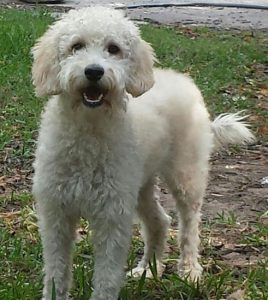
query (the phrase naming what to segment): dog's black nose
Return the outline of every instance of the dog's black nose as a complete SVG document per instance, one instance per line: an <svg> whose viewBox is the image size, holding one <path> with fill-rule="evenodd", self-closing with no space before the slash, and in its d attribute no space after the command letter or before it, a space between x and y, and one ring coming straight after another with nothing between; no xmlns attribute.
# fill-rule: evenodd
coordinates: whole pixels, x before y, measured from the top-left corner
<svg viewBox="0 0 268 300"><path fill-rule="evenodd" d="M92 81L96 81L100 80L103 75L104 75L104 70L101 66L94 64L87 66L84 71L86 76L88 80Z"/></svg>

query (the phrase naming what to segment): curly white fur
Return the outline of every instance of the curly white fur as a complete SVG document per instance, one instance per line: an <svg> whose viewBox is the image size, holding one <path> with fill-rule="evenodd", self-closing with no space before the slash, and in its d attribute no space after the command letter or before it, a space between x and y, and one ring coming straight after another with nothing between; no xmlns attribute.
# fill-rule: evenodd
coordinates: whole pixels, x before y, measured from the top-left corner
<svg viewBox="0 0 268 300"><path fill-rule="evenodd" d="M67 300L71 281L72 252L76 225L81 216L88 219L92 228L95 253L94 288L91 300L117 300L124 275L123 271L130 242L132 219L136 209L142 221L145 241L144 257L133 273L140 274L147 266L154 252L160 269L169 223L169 218L153 195L154 178L157 174L167 183L176 201L180 217L180 235L181 259L178 267L181 274L189 274L192 279L199 278L203 269L198 262L198 227L202 202L207 182L209 156L213 145L213 133L222 140L230 133L220 130L228 121L227 116L211 123L200 92L189 77L170 70L153 69L154 53L151 47L141 39L138 28L119 11L106 8L95 7L70 12L50 27L33 49L34 62L32 72L37 95L53 95L48 102L42 117L34 166L35 170L33 192L38 204L39 225L43 244L45 272L43 299L50 300L53 279L55 283L57 300ZM250 141L252 136L238 117L229 117L239 139L226 139L232 142ZM103 75L95 88L85 74L85 68L93 64L103 67ZM97 99L99 106L92 108L84 103L86 93Z"/></svg>
<svg viewBox="0 0 268 300"><path fill-rule="evenodd" d="M215 146L219 148L225 146L229 144L249 144L254 142L255 138L251 131L248 129L249 125L242 121L248 116L242 116L240 112L232 114L222 114L213 121L211 125L214 136Z"/></svg>

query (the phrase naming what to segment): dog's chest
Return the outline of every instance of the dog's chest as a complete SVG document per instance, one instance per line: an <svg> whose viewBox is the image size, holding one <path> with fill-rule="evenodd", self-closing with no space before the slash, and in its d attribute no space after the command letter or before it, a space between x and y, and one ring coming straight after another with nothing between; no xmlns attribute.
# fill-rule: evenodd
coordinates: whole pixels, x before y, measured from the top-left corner
<svg viewBox="0 0 268 300"><path fill-rule="evenodd" d="M134 173L128 176L133 160L129 158L129 150L130 146L125 138L123 143L117 140L116 136L100 136L96 137L91 133L69 131L60 130L60 133L53 132L49 139L43 139L41 135L36 157L35 170L35 178L36 186L41 186L47 195L46 197L58 201L66 203L72 203L72 206L84 207L84 209L92 209L93 203L100 202L112 197L116 192L116 188L122 186L130 186Z"/></svg>

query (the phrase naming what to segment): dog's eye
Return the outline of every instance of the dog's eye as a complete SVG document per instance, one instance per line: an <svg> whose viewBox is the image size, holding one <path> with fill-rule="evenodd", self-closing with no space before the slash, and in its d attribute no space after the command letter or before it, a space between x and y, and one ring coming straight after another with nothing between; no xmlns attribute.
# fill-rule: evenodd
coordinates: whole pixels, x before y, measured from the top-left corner
<svg viewBox="0 0 268 300"><path fill-rule="evenodd" d="M72 48L72 51L77 51L83 48L84 48L85 45L83 43L79 42L77 44L76 42L73 46L72 44L71 50Z"/></svg>
<svg viewBox="0 0 268 300"><path fill-rule="evenodd" d="M107 50L108 48L108 52L111 54L115 55L119 53L120 51L120 49L117 45L113 44L109 44Z"/></svg>

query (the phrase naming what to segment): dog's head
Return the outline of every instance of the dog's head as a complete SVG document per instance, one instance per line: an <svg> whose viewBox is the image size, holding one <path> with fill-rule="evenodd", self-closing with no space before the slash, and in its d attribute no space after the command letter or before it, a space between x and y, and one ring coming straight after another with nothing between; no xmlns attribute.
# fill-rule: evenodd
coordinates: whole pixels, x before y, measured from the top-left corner
<svg viewBox="0 0 268 300"><path fill-rule="evenodd" d="M41 96L50 95L67 94L90 107L97 107L104 103L110 103L121 97L127 92L135 97L142 94L152 87L154 82L153 73L154 52L149 44L142 40L138 29L131 21L124 17L121 11L100 7L92 7L84 9L71 11L50 27L47 31L37 42L32 50L34 61L32 70L33 82L36 88L37 95Z"/></svg>

